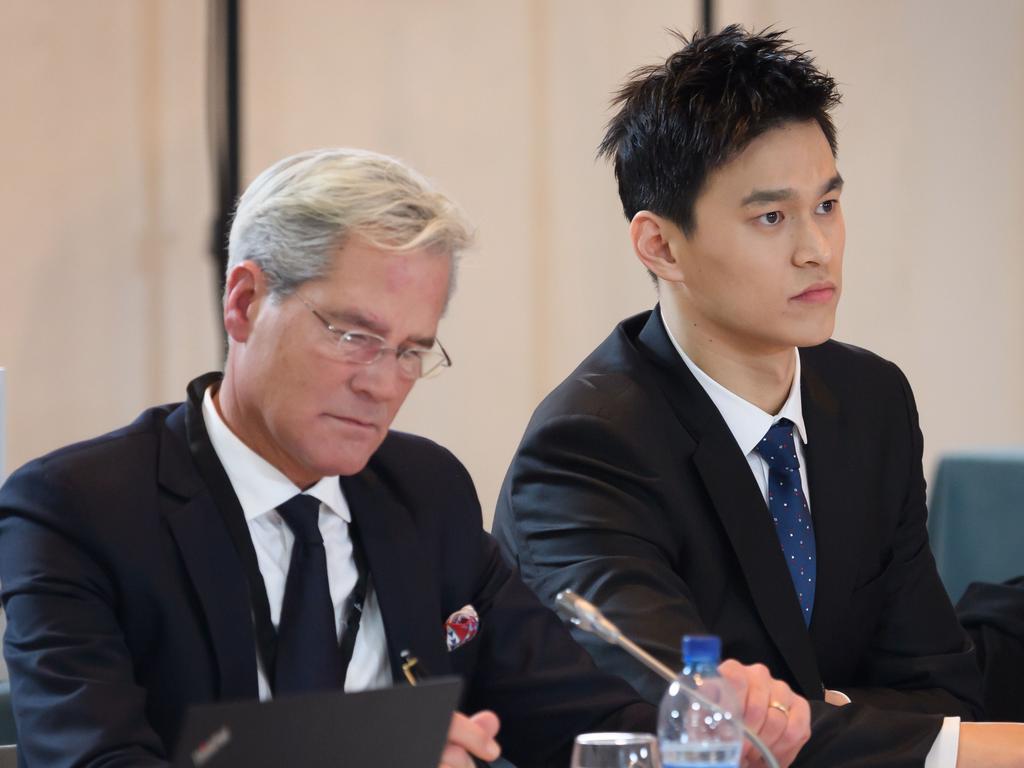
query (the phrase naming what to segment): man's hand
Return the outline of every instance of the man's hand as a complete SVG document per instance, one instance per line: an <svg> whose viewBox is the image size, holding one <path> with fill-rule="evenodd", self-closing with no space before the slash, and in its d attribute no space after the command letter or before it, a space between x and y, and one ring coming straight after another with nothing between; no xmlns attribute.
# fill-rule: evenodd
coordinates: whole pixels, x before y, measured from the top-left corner
<svg viewBox="0 0 1024 768"><path fill-rule="evenodd" d="M959 747L956 764L957 768L1024 768L1024 724L1014 723L980 723L960 723Z"/></svg>
<svg viewBox="0 0 1024 768"><path fill-rule="evenodd" d="M474 768L472 755L491 762L500 756L500 748L495 739L501 725L497 715L489 711L481 711L469 717L457 711L453 716L447 738L447 743L441 757L440 768Z"/></svg>
<svg viewBox="0 0 1024 768"><path fill-rule="evenodd" d="M804 698L794 693L786 683L772 678L767 668L761 664L748 666L731 659L723 662L719 667L720 674L732 683L743 711L744 722L768 746L783 768L790 765L810 736L810 711L808 703ZM764 765L761 755L753 749L749 741L744 741L742 764L745 768Z"/></svg>

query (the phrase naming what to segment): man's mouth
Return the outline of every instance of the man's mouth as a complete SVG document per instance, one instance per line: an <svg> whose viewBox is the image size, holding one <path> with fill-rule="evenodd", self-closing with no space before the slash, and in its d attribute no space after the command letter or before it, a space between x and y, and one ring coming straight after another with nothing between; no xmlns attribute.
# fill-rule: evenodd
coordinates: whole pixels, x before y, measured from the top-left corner
<svg viewBox="0 0 1024 768"><path fill-rule="evenodd" d="M333 419L349 426L361 429L370 430L376 430L377 426L375 422L364 420L349 416L344 416L329 414L328 415Z"/></svg>
<svg viewBox="0 0 1024 768"><path fill-rule="evenodd" d="M836 291L835 284L828 282L819 282L813 284L797 295L792 297L792 300L810 303L825 303L829 301L834 297Z"/></svg>

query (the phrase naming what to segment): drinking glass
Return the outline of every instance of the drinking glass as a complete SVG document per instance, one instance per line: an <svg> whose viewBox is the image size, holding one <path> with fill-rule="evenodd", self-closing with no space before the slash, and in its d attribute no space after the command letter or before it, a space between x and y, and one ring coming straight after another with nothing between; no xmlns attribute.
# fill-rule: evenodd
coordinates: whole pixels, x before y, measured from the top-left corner
<svg viewBox="0 0 1024 768"><path fill-rule="evenodd" d="M582 734L576 737L572 755L571 768L662 768L655 736L647 733L625 733L607 732Z"/></svg>

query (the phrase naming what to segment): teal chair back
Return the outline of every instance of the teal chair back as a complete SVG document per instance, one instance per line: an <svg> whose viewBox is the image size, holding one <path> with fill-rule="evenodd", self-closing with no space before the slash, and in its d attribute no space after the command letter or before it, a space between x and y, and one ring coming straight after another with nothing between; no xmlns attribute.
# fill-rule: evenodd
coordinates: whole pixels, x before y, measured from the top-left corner
<svg viewBox="0 0 1024 768"><path fill-rule="evenodd" d="M1024 518L1021 514L1021 500L1024 496L1024 448L961 451L944 456L939 464L929 503L928 527L932 548L939 574L953 603L958 603L972 581L998 584L1021 575L1024 566L1020 550L1024 542Z"/></svg>

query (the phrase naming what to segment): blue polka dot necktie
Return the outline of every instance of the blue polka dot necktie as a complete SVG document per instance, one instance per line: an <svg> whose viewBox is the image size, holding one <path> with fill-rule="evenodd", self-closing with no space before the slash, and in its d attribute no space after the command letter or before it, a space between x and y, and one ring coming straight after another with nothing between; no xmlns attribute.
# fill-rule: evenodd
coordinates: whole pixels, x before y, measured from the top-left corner
<svg viewBox="0 0 1024 768"><path fill-rule="evenodd" d="M803 490L799 470L800 466L795 447L792 421L781 419L771 427L755 449L768 465L768 506L796 592L806 625L810 624L814 601L816 573L816 546L812 520Z"/></svg>

